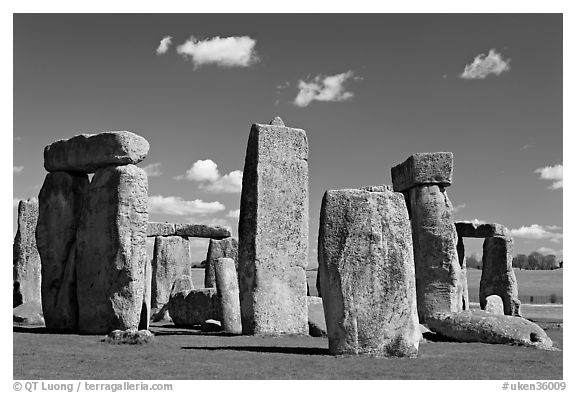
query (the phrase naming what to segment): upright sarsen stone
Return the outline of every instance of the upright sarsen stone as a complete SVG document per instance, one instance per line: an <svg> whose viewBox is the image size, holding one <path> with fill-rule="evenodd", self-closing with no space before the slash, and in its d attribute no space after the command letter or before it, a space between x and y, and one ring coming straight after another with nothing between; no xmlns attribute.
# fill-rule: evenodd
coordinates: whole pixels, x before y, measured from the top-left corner
<svg viewBox="0 0 576 393"><path fill-rule="evenodd" d="M216 288L215 267L216 261L221 258L230 258L234 260L236 269L238 268L238 242L236 238L229 237L221 240L210 239L206 260L204 284L205 288Z"/></svg>
<svg viewBox="0 0 576 393"><path fill-rule="evenodd" d="M21 200L18 205L18 228L14 239L13 248L13 308L17 307L24 303L33 302L40 305L41 295L41 266L40 257L37 248L35 236L38 216L38 200L29 199L27 200Z"/></svg>
<svg viewBox="0 0 576 393"><path fill-rule="evenodd" d="M134 165L111 166L97 170L87 190L78 232L77 249L77 287L79 310L79 329L80 333L104 334L116 329L124 330L138 327L144 298L145 266L147 257L145 241L148 217L148 185L146 173Z"/></svg>
<svg viewBox="0 0 576 393"><path fill-rule="evenodd" d="M79 226L85 195L89 185L88 174L61 172L53 172L46 175L39 197L39 214L36 235L37 244L42 264L42 305L47 328L71 332L76 332L78 327L77 274L76 268L77 258L77 230Z"/></svg>
<svg viewBox="0 0 576 393"><path fill-rule="evenodd" d="M254 124L251 129L247 149L243 175L239 227L239 247L238 264L243 334L308 334L305 270L308 256L308 145L305 130L285 127L280 118L276 118L268 125Z"/></svg>
<svg viewBox="0 0 576 393"><path fill-rule="evenodd" d="M185 275L191 278L191 260L189 239L178 236L157 236L155 239L153 259L152 260L152 270L151 305L153 309L161 309L169 300L171 290L174 283L180 276Z"/></svg>
<svg viewBox="0 0 576 393"><path fill-rule="evenodd" d="M222 330L229 333L238 334L242 334L238 281L235 262L232 258L219 258L214 264L215 277L216 283L217 294L222 314L221 322Z"/></svg>
<svg viewBox="0 0 576 393"><path fill-rule="evenodd" d="M403 194L389 191L373 192L363 190L333 190L325 192L321 207L318 250L320 282L329 343L330 354L371 354L385 356L415 357L418 351L419 341L421 337L418 323L411 228Z"/></svg>

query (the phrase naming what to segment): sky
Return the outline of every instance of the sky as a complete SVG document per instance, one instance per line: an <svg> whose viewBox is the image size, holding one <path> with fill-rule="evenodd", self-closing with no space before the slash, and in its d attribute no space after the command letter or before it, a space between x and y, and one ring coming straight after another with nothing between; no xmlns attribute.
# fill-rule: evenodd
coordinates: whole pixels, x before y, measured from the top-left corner
<svg viewBox="0 0 576 393"><path fill-rule="evenodd" d="M446 191L455 209L455 220L477 220L500 223L512 231L516 254L537 251L563 256L563 146L562 14L334 14L330 15L260 14L15 14L13 21L13 234L16 230L16 200L37 196L44 178L43 148L50 143L82 133L96 133L109 130L129 130L145 137L151 143L148 157L138 165L149 173L150 220L228 225L236 233L245 150L251 125L281 116L287 126L305 129L309 140L310 242L310 267L315 267L320 206L323 193L329 189L355 188L377 184L391 184L390 168L417 152L450 151L454 153L454 183ZM198 238L190 243L194 261L204 260L208 241ZM468 253L481 253L481 240L465 240Z"/></svg>

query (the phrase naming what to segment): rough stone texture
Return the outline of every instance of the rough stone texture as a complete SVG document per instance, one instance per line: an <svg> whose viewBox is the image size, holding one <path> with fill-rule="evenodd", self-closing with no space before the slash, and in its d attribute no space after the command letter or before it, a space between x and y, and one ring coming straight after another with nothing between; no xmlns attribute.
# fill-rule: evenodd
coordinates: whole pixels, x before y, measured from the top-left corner
<svg viewBox="0 0 576 393"><path fill-rule="evenodd" d="M318 297L308 296L307 298L308 310L308 314L309 334L314 337L327 337L327 331L323 305L322 298Z"/></svg>
<svg viewBox="0 0 576 393"><path fill-rule="evenodd" d="M170 293L170 297L173 297L176 293L193 290L194 288L191 276L187 275L183 275L176 279L173 285Z"/></svg>
<svg viewBox="0 0 576 393"><path fill-rule="evenodd" d="M149 222L147 228L147 237L166 236L172 236L176 234L175 223L171 223Z"/></svg>
<svg viewBox="0 0 576 393"><path fill-rule="evenodd" d="M42 263L42 304L46 327L50 329L71 332L76 332L78 328L77 271L77 230L79 225L85 197L89 184L88 176L84 174L61 172L53 172L46 175L44 182L39 194L39 213L36 234L36 240Z"/></svg>
<svg viewBox="0 0 576 393"><path fill-rule="evenodd" d="M414 258L416 270L416 282L418 313L421 323L425 323L428 316L436 312L454 312L462 310L462 275L457 252L457 235L452 216L452 205L443 187L436 185L411 188L408 193L408 199L411 206L411 213L412 233L414 248Z"/></svg>
<svg viewBox="0 0 576 393"><path fill-rule="evenodd" d="M241 334L242 330L240 306L238 281L235 261L230 258L220 258L214 263L214 267L216 282L216 287L222 315L221 323L223 331L235 334Z"/></svg>
<svg viewBox="0 0 576 393"><path fill-rule="evenodd" d="M175 325L179 327L192 327L203 324L206 320L210 319L221 320L221 311L216 288L206 288L208 289L188 290L178 292L174 292L171 296L168 305L168 311Z"/></svg>
<svg viewBox="0 0 576 393"><path fill-rule="evenodd" d="M457 232L460 237L483 238L499 236L507 236L508 232L506 228L503 225L495 223L490 224L486 223L471 222L465 221L457 222L455 224Z"/></svg>
<svg viewBox="0 0 576 393"><path fill-rule="evenodd" d="M78 230L77 251L77 287L79 311L79 329L80 333L105 334L116 329L124 330L138 327L144 296L145 268L147 260L145 237L148 218L148 184L146 172L134 165L112 166L97 170L88 188Z"/></svg>
<svg viewBox="0 0 576 393"><path fill-rule="evenodd" d="M460 264L461 273L458 285L458 291L463 294L461 298L462 300L461 304L458 308L462 310L467 310L470 308L469 303L469 297L467 281L467 269L466 264L465 249L462 236L458 235L457 251L459 264Z"/></svg>
<svg viewBox="0 0 576 393"><path fill-rule="evenodd" d="M111 332L107 335L104 341L113 344L130 344L128 345L145 344L150 343L154 341L154 335L149 330L145 329L135 329L131 328L124 331L118 329Z"/></svg>
<svg viewBox="0 0 576 393"><path fill-rule="evenodd" d="M13 308L28 302L34 302L39 305L41 301L41 264L36 242L35 235L37 223L39 205L37 200L21 200L18 205L18 228L14 239L13 248Z"/></svg>
<svg viewBox="0 0 576 393"><path fill-rule="evenodd" d="M48 172L65 171L92 173L98 169L113 165L137 164L145 158L149 149L149 143L145 138L128 131L112 131L96 134L81 134L66 140L59 140L45 147L44 152L44 167Z"/></svg>
<svg viewBox="0 0 576 393"><path fill-rule="evenodd" d="M452 185L453 163L453 154L450 152L436 152L434 153L418 153L411 156L404 162L392 168L391 171L394 191L402 192L416 186L431 185L429 184L440 185L446 187Z"/></svg>
<svg viewBox="0 0 576 393"><path fill-rule="evenodd" d="M379 356L413 357L417 355L420 336L418 324L411 229L404 198L401 193L389 192L371 192L360 190L331 190L324 194L321 209L318 248L320 279L329 344L330 354L373 354Z"/></svg>
<svg viewBox="0 0 576 393"><path fill-rule="evenodd" d="M221 239L226 238L231 236L231 232L230 228L226 227L214 226L199 224L175 224L175 235L179 236L188 237L210 238L215 239Z"/></svg>
<svg viewBox="0 0 576 393"><path fill-rule="evenodd" d="M214 265L219 258L229 258L234 259L236 271L238 268L238 239L231 237L220 240L211 239L210 241L206 258L204 286L206 288L212 288L216 287L215 270Z"/></svg>
<svg viewBox="0 0 576 393"><path fill-rule="evenodd" d="M15 323L27 325L44 325L45 323L42 312L42 306L38 301L34 301L30 300L14 308L13 309L13 322Z"/></svg>
<svg viewBox="0 0 576 393"><path fill-rule="evenodd" d="M239 256L238 266L243 333L264 335L289 334L308 334L306 294L306 270L308 254L308 146L305 130L286 127L276 120L274 125L254 124L251 129L247 147L243 176L239 225Z"/></svg>
<svg viewBox="0 0 576 393"><path fill-rule="evenodd" d="M518 287L512 264L513 241L512 237L492 237L484 239L482 262L483 266L479 290L479 298L481 309L485 309L486 305L486 297L493 295L499 295L503 301L504 315L511 315L520 316L518 294Z"/></svg>
<svg viewBox="0 0 576 393"><path fill-rule="evenodd" d="M491 295L486 298L486 302L485 311L492 314L502 315L506 315L504 313L503 303L501 298L497 295Z"/></svg>
<svg viewBox="0 0 576 393"><path fill-rule="evenodd" d="M428 325L430 329L440 335L459 342L478 342L494 344L505 344L518 345L550 350L553 346L553 342L547 335L544 330L534 323L522 318L517 318L512 316L491 314L484 311L465 311L456 313L436 313L428 319Z"/></svg>
<svg viewBox="0 0 576 393"><path fill-rule="evenodd" d="M177 278L183 275L191 277L191 257L189 243L188 239L178 236L157 236L155 240L152 263L151 306L155 309L160 309L169 301L170 293L173 285Z"/></svg>

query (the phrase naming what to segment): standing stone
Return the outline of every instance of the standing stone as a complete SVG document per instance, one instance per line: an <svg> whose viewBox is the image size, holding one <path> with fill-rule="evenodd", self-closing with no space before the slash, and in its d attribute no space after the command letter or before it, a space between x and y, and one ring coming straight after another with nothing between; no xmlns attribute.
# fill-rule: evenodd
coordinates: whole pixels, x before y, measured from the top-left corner
<svg viewBox="0 0 576 393"><path fill-rule="evenodd" d="M502 299L497 295L491 295L486 298L486 302L485 311L492 314L503 315L505 315L504 312Z"/></svg>
<svg viewBox="0 0 576 393"><path fill-rule="evenodd" d="M141 136L128 131L111 131L97 134L81 134L66 140L59 140L47 146L44 151L44 167L48 172L63 171L72 171L92 173L101 168L114 165L136 164L146 158L149 148L149 142Z"/></svg>
<svg viewBox="0 0 576 393"><path fill-rule="evenodd" d="M230 258L220 258L215 262L214 267L216 282L216 287L222 313L222 317L221 322L222 330L229 333L238 334L242 334L242 328L240 310L239 292L237 275L235 261Z"/></svg>
<svg viewBox="0 0 576 393"><path fill-rule="evenodd" d="M206 260L204 284L205 288L216 288L215 271L214 265L219 258L229 258L234 259L236 271L238 268L238 242L236 238L232 237L220 240L210 239Z"/></svg>
<svg viewBox="0 0 576 393"><path fill-rule="evenodd" d="M71 332L76 332L78 328L77 271L77 231L89 182L87 174L60 172L53 172L46 175L39 197L39 214L36 235L36 239L42 263L42 305L47 328Z"/></svg>
<svg viewBox="0 0 576 393"><path fill-rule="evenodd" d="M21 200L18 205L18 228L14 239L13 248L13 308L29 302L39 305L41 300L41 267L40 256L37 249L35 235L38 217L38 200L27 199L29 200Z"/></svg>
<svg viewBox="0 0 576 393"><path fill-rule="evenodd" d="M173 285L177 278L183 275L191 277L191 259L189 243L188 239L178 236L157 236L155 239L153 259L152 260L152 285L151 289L152 293L151 305L153 309L160 309L169 301L170 293Z"/></svg>
<svg viewBox="0 0 576 393"><path fill-rule="evenodd" d="M318 250L321 291L331 354L371 354L383 356L416 357L421 336L418 324L411 229L405 202L402 194L389 191L373 192L362 190L333 190L325 192L321 207Z"/></svg>
<svg viewBox="0 0 576 393"><path fill-rule="evenodd" d="M511 236L506 236L502 237L492 237L486 238L483 245L482 270L479 292L480 309L485 309L486 305L486 298L491 295L498 295L502 300L505 315L520 316L517 281L513 270L512 263L513 240Z"/></svg>
<svg viewBox="0 0 576 393"><path fill-rule="evenodd" d="M403 163L392 168L392 177L395 191L403 192L406 198L412 226L418 311L420 322L425 323L427 317L434 313L443 311L454 312L462 310L462 275L457 252L457 234L452 214L453 208L444 188L452 184L453 153L441 152L439 153L421 153L411 156Z"/></svg>
<svg viewBox="0 0 576 393"><path fill-rule="evenodd" d="M216 288L204 288L195 290L173 291L168 304L168 310L173 322L175 326L182 327L194 327L202 324L209 319L221 321L222 314Z"/></svg>
<svg viewBox="0 0 576 393"><path fill-rule="evenodd" d="M461 272L458 291L462 293L462 302L461 307L459 306L462 310L469 310L469 297L467 281L467 269L466 262L465 249L462 236L458 235L457 251Z"/></svg>
<svg viewBox="0 0 576 393"><path fill-rule="evenodd" d="M239 259L238 264L243 334L308 334L306 291L306 271L308 252L308 146L305 130L286 127L278 117L269 125L254 124L251 129L246 154L243 176L239 225Z"/></svg>
<svg viewBox="0 0 576 393"><path fill-rule="evenodd" d="M144 296L145 266L147 257L145 241L148 217L148 183L146 173L134 165L111 166L97 170L88 188L78 231L77 252L77 278L79 314L79 329L80 333L105 334L116 329L138 328Z"/></svg>

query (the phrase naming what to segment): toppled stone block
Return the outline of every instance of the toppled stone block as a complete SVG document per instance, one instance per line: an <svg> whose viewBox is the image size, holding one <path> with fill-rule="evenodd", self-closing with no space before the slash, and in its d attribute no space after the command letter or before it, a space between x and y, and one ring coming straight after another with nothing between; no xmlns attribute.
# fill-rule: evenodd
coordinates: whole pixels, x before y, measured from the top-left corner
<svg viewBox="0 0 576 393"><path fill-rule="evenodd" d="M222 313L217 295L217 290L214 288L207 288L209 289L188 290L173 293L168 304L168 311L175 325L179 327L192 327L203 324L207 319L214 319L220 321Z"/></svg>
<svg viewBox="0 0 576 393"><path fill-rule="evenodd" d="M486 298L486 305L484 310L489 313L499 315L505 315L504 312L503 303L501 298L497 295L491 295Z"/></svg>
<svg viewBox="0 0 576 393"><path fill-rule="evenodd" d="M46 175L39 197L39 214L36 235L37 244L42 264L42 302L45 321L47 329L69 332L77 332L78 326L77 271L77 230L79 226L89 182L87 174L62 172L53 172Z"/></svg>
<svg viewBox="0 0 576 393"><path fill-rule="evenodd" d="M534 323L525 319L504 315L497 315L482 311L463 311L456 313L436 313L427 320L428 326L431 330L444 337L460 342L478 342L494 344L505 344L526 346L550 351L553 347L553 343L544 330Z"/></svg>
<svg viewBox="0 0 576 393"><path fill-rule="evenodd" d="M123 331L118 329L113 331L108 334L104 340L106 342L112 344L121 345L119 344L138 345L145 344L154 342L154 335L149 330L145 329L138 330L138 329L131 328Z"/></svg>
<svg viewBox="0 0 576 393"><path fill-rule="evenodd" d="M176 234L175 223L148 222L147 231L147 237L166 236L172 236Z"/></svg>
<svg viewBox="0 0 576 393"><path fill-rule="evenodd" d="M234 259L236 271L238 268L238 242L236 238L231 237L221 240L212 239L210 240L206 258L204 286L206 288L212 288L216 287L215 271L214 266L217 260L221 258L229 258Z"/></svg>
<svg viewBox="0 0 576 393"><path fill-rule="evenodd" d="M243 333L266 335L289 334L308 334L306 294L306 270L308 255L308 145L305 130L282 126L281 120L275 119L271 125L254 124L251 129L247 147L243 176L239 225L239 244L238 267Z"/></svg>
<svg viewBox="0 0 576 393"><path fill-rule="evenodd" d="M204 238L221 239L226 238L231 236L230 228L226 227L204 225L202 224L175 224L175 235L185 237L193 237Z"/></svg>
<svg viewBox="0 0 576 393"><path fill-rule="evenodd" d="M27 199L29 200L21 200L18 205L18 228L14 239L13 248L13 308L19 306L24 303L33 302L40 305L41 299L41 265L40 256L38 252L35 235L37 225L39 205L37 200Z"/></svg>
<svg viewBox="0 0 576 393"><path fill-rule="evenodd" d="M48 172L65 171L92 173L98 169L113 165L117 166L138 163L146 158L149 148L149 143L145 138L128 131L111 131L97 134L81 134L66 140L59 140L45 147L44 154L44 167Z"/></svg>
<svg viewBox="0 0 576 393"><path fill-rule="evenodd" d="M318 249L321 291L331 354L371 354L380 356L416 357L418 350L420 336L417 312L412 236L405 200L401 193L389 192L372 192L360 190L330 190L324 194L321 210Z"/></svg>
<svg viewBox="0 0 576 393"><path fill-rule="evenodd" d="M148 184L146 172L134 165L110 166L97 170L88 188L77 234L77 286L79 318L78 325L80 333L97 334L105 334L115 329L123 330L138 327L144 298L145 267L147 260L146 245L145 241L148 218Z"/></svg>
<svg viewBox="0 0 576 393"><path fill-rule="evenodd" d="M457 232L460 237L480 238L495 237L502 237L509 236L508 230L502 225L495 223L490 224L486 223L482 223L465 221L455 222Z"/></svg>
<svg viewBox="0 0 576 393"><path fill-rule="evenodd" d="M453 166L453 154L450 152L436 152L434 153L418 153L411 156L404 162L392 168L391 172L394 191L402 192L416 186L431 185L439 185L446 188L452 184Z"/></svg>
<svg viewBox="0 0 576 393"><path fill-rule="evenodd" d="M485 239L483 244L482 269L479 292L479 300L481 309L485 309L486 305L486 298L491 295L497 295L502 299L505 315L509 315L520 316L520 311L518 295L518 286L512 264L513 241L512 237L490 237Z"/></svg>
<svg viewBox="0 0 576 393"><path fill-rule="evenodd" d="M229 333L238 334L242 334L241 314L240 310L239 291L235 261L230 258L219 258L214 264L216 287L222 316L221 320L222 330Z"/></svg>
<svg viewBox="0 0 576 393"><path fill-rule="evenodd" d="M179 277L184 276L191 277L191 259L189 243L188 239L178 236L157 236L155 240L152 263L151 300L151 306L155 309L160 309L169 301L170 293L175 282Z"/></svg>

